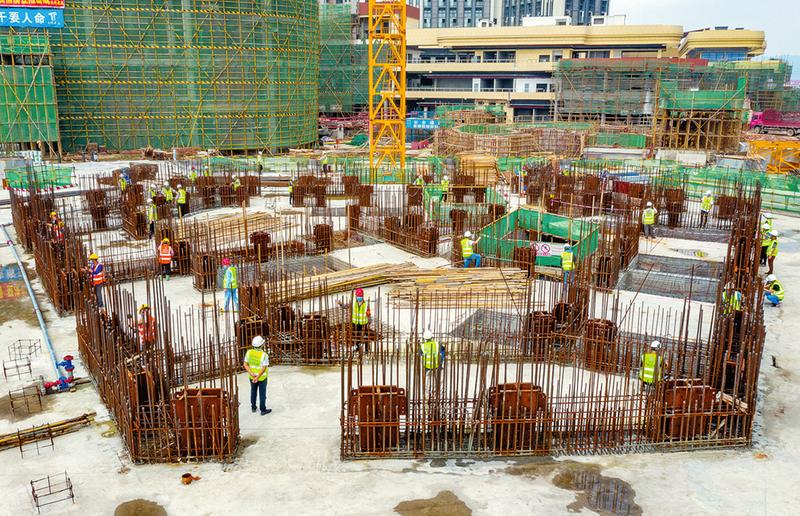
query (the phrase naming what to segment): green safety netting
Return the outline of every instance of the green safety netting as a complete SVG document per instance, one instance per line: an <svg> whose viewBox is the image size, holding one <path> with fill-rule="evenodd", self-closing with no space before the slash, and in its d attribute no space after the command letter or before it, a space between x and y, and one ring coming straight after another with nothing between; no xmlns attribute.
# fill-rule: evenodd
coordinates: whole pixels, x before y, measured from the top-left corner
<svg viewBox="0 0 800 516"><path fill-rule="evenodd" d="M541 241L551 241L556 238L559 242L570 241L576 258L596 251L599 237L599 225L587 219L574 219L526 208L521 208L508 214L482 229L480 233L481 239L480 248L486 255L509 261L513 259L514 248L529 247L530 241L516 238L518 230L530 230L539 232ZM536 265L560 267L560 256L545 256L537 255Z"/></svg>
<svg viewBox="0 0 800 516"><path fill-rule="evenodd" d="M590 145L636 148L646 148L647 137L642 134L618 133L599 133L588 139Z"/></svg>
<svg viewBox="0 0 800 516"><path fill-rule="evenodd" d="M32 169L22 167L6 169L5 174L6 181L9 188L20 189L30 189L33 183L36 189L63 188L72 186L72 181L74 169L72 167L49 165L37 165Z"/></svg>
<svg viewBox="0 0 800 516"><path fill-rule="evenodd" d="M486 212L487 208L487 204L492 204L501 205L507 207L508 203L506 199L492 187L486 187L486 194L484 203L480 204L468 203L459 203L441 202L443 190L441 185L436 184L425 187L423 192L424 204L424 208L430 219L435 221L450 223L450 214L452 210L457 209L465 211L472 217L478 216Z"/></svg>

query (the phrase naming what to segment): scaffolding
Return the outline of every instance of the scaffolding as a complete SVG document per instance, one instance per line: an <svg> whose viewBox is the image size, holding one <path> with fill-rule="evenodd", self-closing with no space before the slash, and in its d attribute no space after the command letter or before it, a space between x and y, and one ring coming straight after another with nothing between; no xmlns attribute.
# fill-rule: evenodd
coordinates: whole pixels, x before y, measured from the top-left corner
<svg viewBox="0 0 800 516"><path fill-rule="evenodd" d="M65 151L80 151L92 142L113 149L195 147L228 150L280 150L317 141L319 43L318 1L308 0L263 3L252 0L222 0L208 4L199 2L132 0L106 2L92 0L66 5L64 29L50 33L57 87L62 141Z"/></svg>
<svg viewBox="0 0 800 516"><path fill-rule="evenodd" d="M6 33L0 35L0 145L8 150L40 150L51 155L60 153L60 142L58 126L58 114L49 40L46 35Z"/></svg>
<svg viewBox="0 0 800 516"><path fill-rule="evenodd" d="M321 4L320 9L320 61L319 84L319 111L325 113L352 113L354 97L353 92L354 67L353 38L353 19L350 4Z"/></svg>

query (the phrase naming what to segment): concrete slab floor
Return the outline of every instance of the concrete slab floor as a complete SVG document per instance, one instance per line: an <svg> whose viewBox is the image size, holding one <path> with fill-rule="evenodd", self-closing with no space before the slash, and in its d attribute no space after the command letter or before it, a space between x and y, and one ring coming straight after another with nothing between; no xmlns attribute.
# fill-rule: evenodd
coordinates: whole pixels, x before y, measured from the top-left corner
<svg viewBox="0 0 800 516"><path fill-rule="evenodd" d="M0 413L0 433L97 411L96 425L56 439L54 449L21 458L16 448L0 452L0 492L4 494L0 514L21 514L34 512L28 481L67 470L75 486L75 505L66 502L43 509L43 514L113 514L117 507L129 501L155 511L149 500L174 515L289 514L559 514L573 511L636 514L794 514L800 501L795 472L800 460L800 377L795 335L800 331L800 302L796 296L800 280L800 236L796 219L776 216L776 227L784 235L775 271L787 289L787 298L780 308L765 307L768 330L760 383L759 411L754 446L748 449L548 459L468 460L395 460L342 462L339 458L340 385L338 368L272 367L270 376L269 405L275 410L266 417L249 413L247 379L240 377L242 453L233 464L134 465L124 458L124 448L93 385L84 385L75 392L58 395L43 413L14 421L9 414ZM57 318L37 281L33 281L59 355L76 352L74 317ZM11 320L0 325L0 358L5 358L9 343L39 334L33 321ZM52 375L46 359L36 360L34 375ZM697 243L697 249L719 256L718 244ZM181 484L180 476L188 471L200 479L187 486ZM0 248L0 264L10 263L11 253ZM646 252L658 254L663 242L647 247ZM15 387L0 379L0 394ZM676 251L665 249L662 255L671 256ZM78 375L85 374L78 363Z"/></svg>

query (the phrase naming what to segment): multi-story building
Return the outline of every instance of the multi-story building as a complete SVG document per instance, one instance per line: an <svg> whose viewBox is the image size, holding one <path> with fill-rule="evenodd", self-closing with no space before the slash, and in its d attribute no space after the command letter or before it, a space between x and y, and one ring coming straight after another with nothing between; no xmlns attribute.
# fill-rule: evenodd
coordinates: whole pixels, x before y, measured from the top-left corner
<svg viewBox="0 0 800 516"><path fill-rule="evenodd" d="M508 26L523 25L523 19L530 17L540 17L566 19L568 24L577 25L590 25L593 16L603 16L608 14L609 0L502 0L502 24Z"/></svg>
<svg viewBox="0 0 800 516"><path fill-rule="evenodd" d="M686 57L735 49L750 58L762 54L765 49L764 32L748 30L710 30L698 33L684 33L682 26L666 25L600 25L584 26L568 25L564 26L527 26L471 28L422 29L408 31L407 102L410 110L428 110L439 104L471 102L500 105L505 108L508 121L518 117L548 117L552 114L555 91L553 75L556 64L563 59L666 57Z"/></svg>
<svg viewBox="0 0 800 516"><path fill-rule="evenodd" d="M493 2L499 0L421 0L420 4L421 12L421 27L426 28L465 27L476 27L491 19L491 10Z"/></svg>

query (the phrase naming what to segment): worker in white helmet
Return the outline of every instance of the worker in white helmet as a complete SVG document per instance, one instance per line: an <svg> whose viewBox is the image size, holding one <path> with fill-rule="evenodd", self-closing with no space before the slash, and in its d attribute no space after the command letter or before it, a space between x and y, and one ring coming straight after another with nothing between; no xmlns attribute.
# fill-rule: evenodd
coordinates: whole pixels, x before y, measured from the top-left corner
<svg viewBox="0 0 800 516"><path fill-rule="evenodd" d="M652 202L648 201L645 208L642 213L642 222L644 230L644 234L646 238L655 238L655 233L654 228L656 223L658 211L654 207Z"/></svg>
<svg viewBox="0 0 800 516"><path fill-rule="evenodd" d="M476 268L481 267L481 256L475 252L475 245L481 240L480 236L476 241L473 234L469 231L466 231L460 242L464 268L468 268L470 263L474 263Z"/></svg>
<svg viewBox="0 0 800 516"><path fill-rule="evenodd" d="M661 355L661 343L657 340L653 340L650 345L650 349L641 355L641 364L639 374L639 378L647 390L658 382L662 380L664 370L667 368Z"/></svg>
<svg viewBox="0 0 800 516"><path fill-rule="evenodd" d="M423 333L423 341L420 347L420 353L424 367L427 372L439 370L444 363L445 353L444 347L439 344L434 338L434 334L430 329L426 329Z"/></svg>
<svg viewBox="0 0 800 516"><path fill-rule="evenodd" d="M703 228L707 226L709 214L713 206L714 202L713 196L711 191L706 191L701 200L701 206L700 215L701 213L700 227Z"/></svg>
<svg viewBox="0 0 800 516"><path fill-rule="evenodd" d="M258 408L262 416L272 412L266 406L267 382L268 378L269 360L268 352L264 349L265 339L259 335L252 339L251 347L246 353L244 359L244 368L247 372L249 376L251 387L250 399L251 405L251 410L254 414ZM259 404L260 405L256 405L257 395Z"/></svg>
<svg viewBox="0 0 800 516"><path fill-rule="evenodd" d="M783 287L774 274L770 274L765 279L764 294L766 299L771 303L773 307L779 307L785 296L785 292Z"/></svg>
<svg viewBox="0 0 800 516"><path fill-rule="evenodd" d="M441 192L442 190L441 201L443 202L447 202L449 198L450 180L449 175L445 174L442 178L441 185Z"/></svg>

